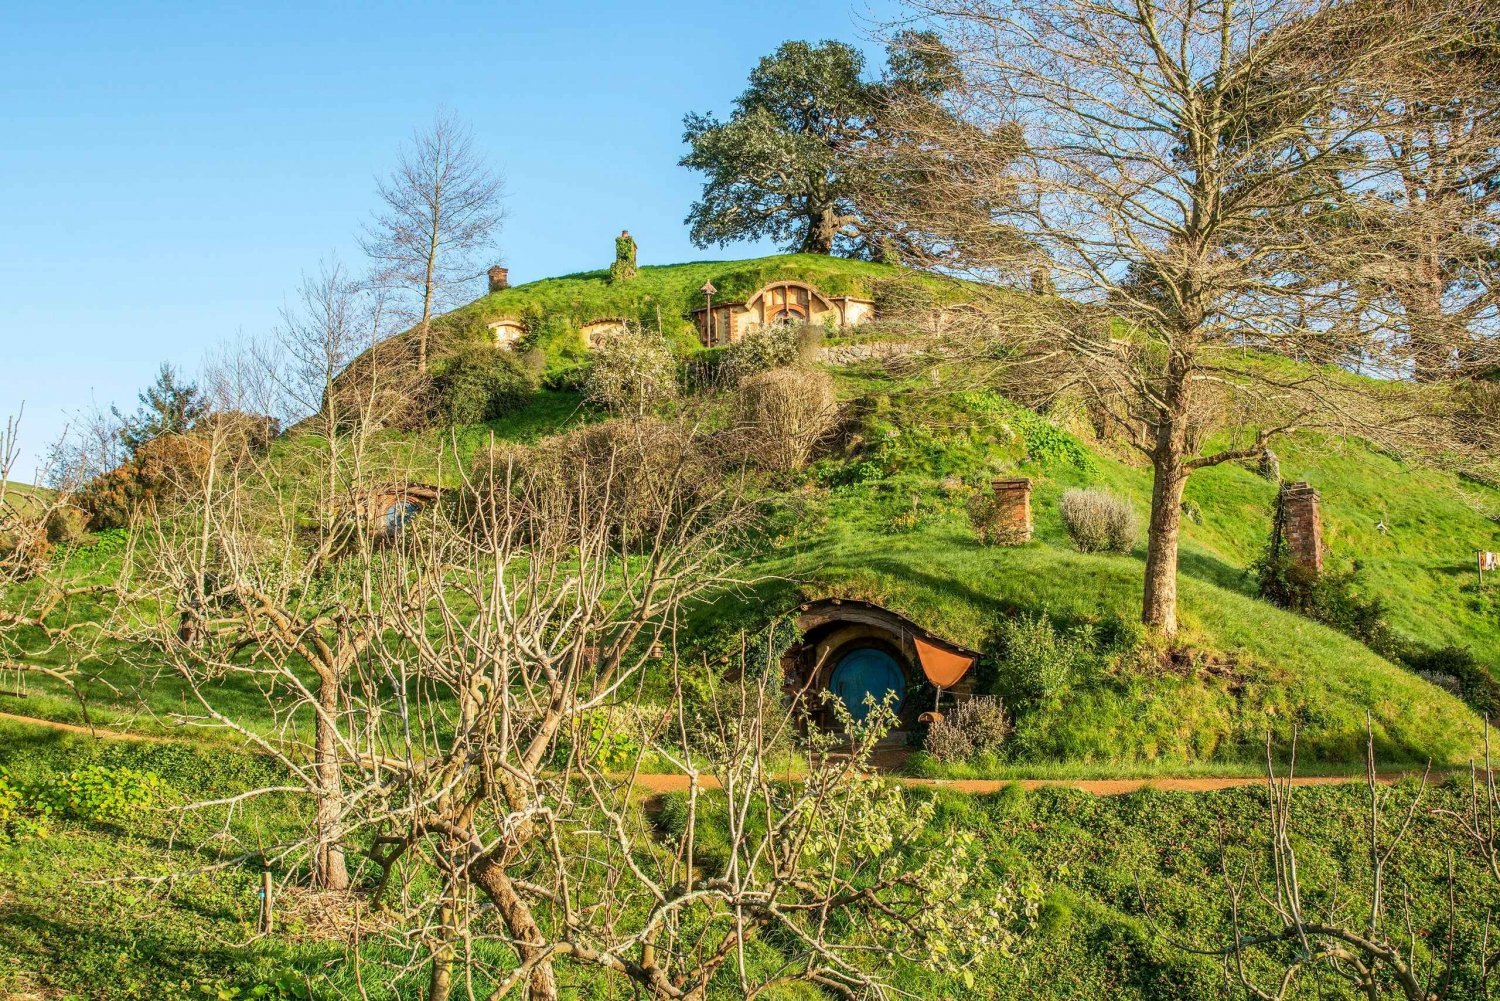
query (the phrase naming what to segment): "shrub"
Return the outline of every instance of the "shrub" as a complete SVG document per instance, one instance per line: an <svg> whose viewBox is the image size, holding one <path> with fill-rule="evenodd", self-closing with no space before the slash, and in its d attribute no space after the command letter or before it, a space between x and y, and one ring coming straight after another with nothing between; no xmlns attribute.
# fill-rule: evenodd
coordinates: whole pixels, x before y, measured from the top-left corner
<svg viewBox="0 0 1500 1001"><path fill-rule="evenodd" d="M642 416L663 410L676 400L678 393L676 362L664 338L658 334L633 327L603 339L593 350L583 381L583 392L586 399L615 413Z"/></svg>
<svg viewBox="0 0 1500 1001"><path fill-rule="evenodd" d="M77 541L83 534L87 526L88 515L79 508L71 504L64 503L52 508L47 514L44 524L46 540L53 545L67 545Z"/></svg>
<svg viewBox="0 0 1500 1001"><path fill-rule="evenodd" d="M523 407L537 388L535 379L513 352L485 344L466 344L450 356L433 380L434 399L440 416L449 425L460 426L477 424L502 417Z"/></svg>
<svg viewBox="0 0 1500 1001"><path fill-rule="evenodd" d="M767 469L793 471L803 469L817 445L837 426L838 406L831 378L824 371L793 368L778 368L743 379L738 390L737 403L739 428L744 436L745 453Z"/></svg>
<svg viewBox="0 0 1500 1001"><path fill-rule="evenodd" d="M28 801L27 790L0 767L0 846L31 836L45 833L45 819Z"/></svg>
<svg viewBox="0 0 1500 1001"><path fill-rule="evenodd" d="M824 337L823 328L808 324L773 323L755 328L726 347L724 365L730 378L737 381L777 368L811 365L815 361Z"/></svg>
<svg viewBox="0 0 1500 1001"><path fill-rule="evenodd" d="M997 754L1013 732L1012 724L1005 713L1003 701L993 696L977 696L959 704L954 711L931 725L926 738L925 750L940 762L949 763L967 761L981 756Z"/></svg>
<svg viewBox="0 0 1500 1001"><path fill-rule="evenodd" d="M1135 510L1128 500L1103 490L1102 489L1069 490L1062 496L1059 509L1065 527L1075 546L1082 552L1107 552L1128 553L1134 549L1139 533L1139 524Z"/></svg>
<svg viewBox="0 0 1500 1001"><path fill-rule="evenodd" d="M166 785L157 774L124 767L89 765L58 777L34 789L35 804L42 814L67 817L88 822L125 823L159 802L165 793Z"/></svg>
<svg viewBox="0 0 1500 1001"><path fill-rule="evenodd" d="M51 559L53 546L43 521L31 516L13 515L0 522L0 573L13 579L29 579L41 571Z"/></svg>
<svg viewBox="0 0 1500 1001"><path fill-rule="evenodd" d="M1085 627L1061 634L1045 615L1028 615L1002 621L999 631L1000 655L994 676L994 689L1017 708L1033 708L1062 696L1072 687L1096 655L1092 629Z"/></svg>
<svg viewBox="0 0 1500 1001"><path fill-rule="evenodd" d="M545 506L553 517L574 518L576 524L590 523L602 515L626 545L643 541L698 510L714 496L721 481L721 467L690 426L676 421L650 417L611 419L543 440L534 446L503 444L479 454L473 462L470 480L474 490L465 502L472 510L483 511L505 500L507 490L525 506L546 497L553 501Z"/></svg>
<svg viewBox="0 0 1500 1001"><path fill-rule="evenodd" d="M1398 657L1403 651L1387 620L1385 604L1377 597L1367 597L1361 592L1362 568L1357 562L1343 571L1327 569L1321 573L1295 560L1287 553L1268 546L1264 554L1249 570L1257 576L1261 597L1281 607L1297 612L1340 631L1362 642L1384 656Z"/></svg>
<svg viewBox="0 0 1500 1001"><path fill-rule="evenodd" d="M1409 668L1463 700L1480 715L1493 721L1500 720L1500 684L1468 649L1449 645L1439 649L1423 648L1407 652L1402 659Z"/></svg>
<svg viewBox="0 0 1500 1001"><path fill-rule="evenodd" d="M166 434L144 443L130 460L89 482L74 498L78 506L89 515L89 526L95 530L125 527L137 511L151 515L161 505L179 500L198 490L212 458L209 444L196 434Z"/></svg>

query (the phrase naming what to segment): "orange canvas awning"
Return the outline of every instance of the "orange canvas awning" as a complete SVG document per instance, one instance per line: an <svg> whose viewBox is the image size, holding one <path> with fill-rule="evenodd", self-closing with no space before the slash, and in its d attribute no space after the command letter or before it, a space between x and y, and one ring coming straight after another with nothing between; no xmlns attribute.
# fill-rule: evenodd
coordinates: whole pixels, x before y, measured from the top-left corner
<svg viewBox="0 0 1500 1001"><path fill-rule="evenodd" d="M917 636L912 636L913 640L923 672L929 682L939 688L945 689L950 687L961 679L973 665L976 659L973 655L953 652Z"/></svg>

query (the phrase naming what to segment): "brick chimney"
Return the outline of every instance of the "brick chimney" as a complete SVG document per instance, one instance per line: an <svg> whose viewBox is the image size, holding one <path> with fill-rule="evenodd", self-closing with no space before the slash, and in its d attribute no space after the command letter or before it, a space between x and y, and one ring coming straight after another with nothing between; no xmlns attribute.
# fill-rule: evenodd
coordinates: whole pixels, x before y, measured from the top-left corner
<svg viewBox="0 0 1500 1001"><path fill-rule="evenodd" d="M1318 492L1306 482L1284 483L1277 500L1276 542L1295 563L1312 569L1314 573L1320 573L1323 566L1323 551Z"/></svg>
<svg viewBox="0 0 1500 1001"><path fill-rule="evenodd" d="M490 292L497 292L509 288L508 275L508 269L500 266L493 266L488 269L488 287Z"/></svg>
<svg viewBox="0 0 1500 1001"><path fill-rule="evenodd" d="M1031 539L1033 530L1031 508L1032 481L1028 478L996 479L992 483L998 509L995 519L997 530L1004 544L1017 545L1027 542Z"/></svg>

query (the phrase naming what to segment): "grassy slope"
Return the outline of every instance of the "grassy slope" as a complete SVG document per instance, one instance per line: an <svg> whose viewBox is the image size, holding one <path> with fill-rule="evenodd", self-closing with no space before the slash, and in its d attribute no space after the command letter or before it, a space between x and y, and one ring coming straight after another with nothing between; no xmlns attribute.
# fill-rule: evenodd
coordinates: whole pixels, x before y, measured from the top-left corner
<svg viewBox="0 0 1500 1001"><path fill-rule="evenodd" d="M254 940L258 867L253 861L153 886L125 878L179 873L221 861L236 849L211 840L215 822L203 817L178 830L172 817L147 815L112 823L56 822L48 835L0 846L0 996L160 1000L185 997L348 998L416 997L423 984L422 969L396 980L383 962L406 958L367 937L357 964L302 891L283 883L276 934ZM1057 789L1026 793L1014 787L987 797L937 791L938 809L928 836L939 846L957 831L973 832L982 860L981 882L1035 882L1045 895L1040 918L1019 958L993 959L980 968L973 992L907 962L888 972L898 987L919 998L1151 1001L1238 997L1212 960L1185 952L1171 943L1220 941L1227 932L1226 897L1217 872L1258 862L1265 793L1257 788L1202 794L1144 792L1110 799ZM127 766L161 774L178 798L226 795L272 778L262 763L242 754L162 744L131 745L46 733L0 721L7 768L27 782L41 782L83 765ZM1362 913L1365 790L1352 786L1297 791L1298 850L1305 890L1313 900L1336 880L1349 913ZM1443 922L1451 831L1443 820L1423 809L1394 869L1395 889L1419 929ZM1473 941L1481 931L1471 920L1494 885L1477 859L1461 851L1454 858L1460 941ZM306 803L253 799L240 820L241 830L271 842L299 829ZM580 999L630 996L623 982L606 985L563 962L560 976ZM1426 805L1462 810L1467 789L1460 782L1431 789ZM813 990L786 989L768 995L774 1001L822 996ZM1455 986L1455 996L1479 996L1469 968ZM728 977L709 992L714 1001L740 996ZM699 839L701 857L712 857L717 840L706 830ZM768 945L750 949L751 964L769 962ZM1295 997L1346 998L1337 988ZM1407 801L1410 785L1398 791L1393 812ZM1257 920L1261 906L1250 896L1250 919Z"/></svg>
<svg viewBox="0 0 1500 1001"><path fill-rule="evenodd" d="M1150 472L1086 448L1076 461L1029 459L1024 428L1036 421L985 400L956 403L900 385L857 376L845 378L846 395L885 395L888 418L867 425L867 433L885 443L865 448L880 477L870 482L794 494L777 554L753 568L783 581L760 587L754 609L782 611L802 595L850 595L888 603L928 627L982 650L1002 613L1041 612L1062 623L1129 624L1138 614L1144 551L1125 556L1080 554L1070 547L1057 512L1057 500L1068 487L1099 484L1131 497L1144 517L1149 497ZM1173 669L1151 672L1105 665L1049 714L1048 758L1142 766L1171 762L1254 761L1266 728L1302 722L1304 751L1324 760L1356 760L1369 708L1385 755L1407 760L1466 760L1477 732L1475 716L1456 700L1335 631L1257 600L1245 568L1261 550L1269 533L1275 485L1236 464L1195 475L1188 492L1202 520L1186 525L1182 561L1182 619L1186 640L1215 654ZM1494 606L1480 603L1468 578L1452 572L1456 538L1495 539L1496 526L1482 512L1500 509L1500 496L1438 471L1408 468L1355 443L1339 446L1302 436L1281 446L1284 476L1308 478L1323 491L1329 536L1337 556L1357 547L1368 570L1365 586L1388 604L1396 627L1427 643L1461 642L1500 668ZM1035 479L1036 542L1016 549L990 549L973 541L952 476L983 482L993 474L1021 472ZM1387 537L1372 531L1381 516L1391 531Z"/></svg>

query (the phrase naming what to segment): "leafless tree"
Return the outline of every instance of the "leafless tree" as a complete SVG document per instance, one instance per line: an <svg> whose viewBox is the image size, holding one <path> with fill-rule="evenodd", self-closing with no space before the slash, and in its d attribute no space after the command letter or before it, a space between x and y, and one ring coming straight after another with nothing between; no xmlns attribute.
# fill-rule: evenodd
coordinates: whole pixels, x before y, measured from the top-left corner
<svg viewBox="0 0 1500 1001"><path fill-rule="evenodd" d="M556 998L563 989L559 966L571 964L622 978L648 998L700 998L721 974L751 998L784 981L811 981L846 996L879 989L881 962L901 953L956 970L978 953L1009 947L1034 900L1009 890L976 897L965 843L925 849L919 842L929 814L890 785L859 777L873 730L853 756L817 752L807 775L778 782L773 748L785 746L791 717L779 704L779 680L770 670L725 683L731 693L718 715L686 706L673 650L683 612L729 583L729 547L743 527L739 500L687 480L700 466L689 458L648 506L598 493L598 483L634 490L611 472L632 462L628 442L606 455L582 456L563 479L527 476L522 461L486 470L470 487L482 495L446 523L441 514L405 539L383 564L377 596L385 631L361 663L354 695L360 727L344 794L352 838L365 837L381 874L377 897L394 916L399 941L418 945L410 965L429 964L428 996ZM646 769L664 770L680 780L682 824L664 841L642 806ZM768 936L778 942L780 969L752 975L746 953ZM670 693L657 704L643 703L639 691L653 673ZM702 855L698 839L711 826L726 849L720 857ZM941 942L945 918L966 929L963 943ZM515 960L495 961L495 943L514 949ZM606 753L620 735L629 742L622 757Z"/></svg>
<svg viewBox="0 0 1500 1001"><path fill-rule="evenodd" d="M1430 406L1397 386L1351 379L1342 368L1288 368L1267 355L1352 367L1387 376L1402 372L1402 354L1390 328L1372 323L1348 277L1351 269L1394 274L1392 241L1376 241L1357 222L1342 229L1327 226L1329 197L1352 209L1369 203L1395 170L1386 151L1372 141L1385 112L1352 96L1391 82L1392 67L1417 65L1465 29L1453 10L1370 9L1390 30L1370 29L1355 43L1308 47L1300 29L1333 7L1322 0L1228 0L1208 4L1174 0L911 0L915 13L957 56L966 84L953 92L961 127L944 127L949 117L922 112L907 116L895 142L874 151L929 178L921 198L891 208L949 250L945 260L979 276L1028 277L1034 290L1058 297L1028 306L1012 295L981 304L982 328L1008 340L1012 357L1063 364L1071 379L1154 469L1142 618L1166 634L1177 627L1177 558L1184 485L1195 470L1261 454L1275 434L1315 425L1411 441ZM1238 440L1215 439L1213 417L1228 407L1240 418ZM1381 217L1382 227L1428 225L1420 212Z"/></svg>
<svg viewBox="0 0 1500 1001"><path fill-rule="evenodd" d="M446 303L450 295L474 280L489 261L478 257L491 248L502 221L503 181L486 167L475 147L469 128L442 111L427 128L416 133L389 178L377 189L383 207L367 230L363 247L374 263L376 284L412 293L421 303L416 323L417 371L426 372L430 329L434 313Z"/></svg>
<svg viewBox="0 0 1500 1001"><path fill-rule="evenodd" d="M357 662L381 631L370 604L375 545L371 492L404 480L400 470L378 464L370 448L388 386L377 359L344 380L336 379L353 355L370 353L382 334L383 304L379 297L355 288L335 263L306 278L274 338L248 359L219 366L206 381L224 412L236 412L271 393L278 413L295 422L286 448L273 451L248 447L239 423L210 421L193 433L207 457L192 491L137 530L139 557L133 563L129 586L142 600L133 638L158 650L167 669L182 679L197 705L178 722L228 728L276 759L317 805L312 837L313 883L327 890L349 885L342 822L348 686ZM263 699L276 726L259 728L234 709L247 691Z"/></svg>
<svg viewBox="0 0 1500 1001"><path fill-rule="evenodd" d="M1188 951L1223 959L1228 977L1256 1001L1285 1001L1331 978L1364 998L1399 997L1411 1001L1434 1001L1463 995L1457 974L1462 961L1456 924L1458 902L1451 860L1448 869L1447 908L1437 924L1418 925L1408 889L1397 882L1428 792L1427 773L1415 790L1405 792L1382 781L1376 770L1373 736L1367 741L1365 786L1368 798L1363 824L1364 857L1358 885L1346 884L1336 875L1309 876L1317 867L1304 864L1295 805L1295 733L1291 761L1279 776L1267 737L1267 812L1264 847L1253 844L1251 858L1240 868L1231 865L1227 850L1220 868L1229 914L1229 932L1223 944L1180 946Z"/></svg>

